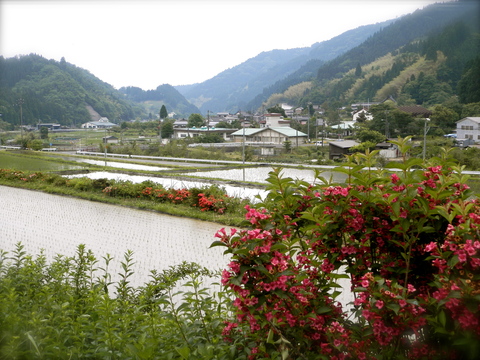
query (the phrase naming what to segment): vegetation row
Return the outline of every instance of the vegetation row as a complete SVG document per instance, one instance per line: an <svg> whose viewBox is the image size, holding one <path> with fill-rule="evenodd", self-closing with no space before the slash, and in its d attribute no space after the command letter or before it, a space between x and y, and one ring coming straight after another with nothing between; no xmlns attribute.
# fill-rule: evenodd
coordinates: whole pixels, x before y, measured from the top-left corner
<svg viewBox="0 0 480 360"><path fill-rule="evenodd" d="M9 169L0 169L0 184L5 185L39 190L51 193L73 196L96 201L118 204L144 209L157 211L179 216L184 216L223 223L229 225L239 224L241 220L241 213L243 208L249 201L245 199L236 198L226 195L224 189L216 185L186 189L164 188L162 185L149 180L138 183L127 181L103 179L90 179L86 177L74 178L68 178L55 174L40 172L32 172Z"/></svg>

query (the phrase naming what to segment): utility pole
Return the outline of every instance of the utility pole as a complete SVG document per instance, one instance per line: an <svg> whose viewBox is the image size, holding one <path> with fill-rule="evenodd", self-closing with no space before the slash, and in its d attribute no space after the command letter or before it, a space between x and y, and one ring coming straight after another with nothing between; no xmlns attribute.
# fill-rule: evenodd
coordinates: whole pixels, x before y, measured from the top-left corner
<svg viewBox="0 0 480 360"><path fill-rule="evenodd" d="M385 135L387 139L388 140L390 136L389 132L388 115L389 111L387 110L385 110Z"/></svg>
<svg viewBox="0 0 480 360"><path fill-rule="evenodd" d="M430 120L429 118L425 118L424 129L424 137L423 148L423 152L422 156L424 161L425 161L426 155L426 136L427 134L430 129L431 128L427 127L427 122L431 121Z"/></svg>
<svg viewBox="0 0 480 360"><path fill-rule="evenodd" d="M20 128L21 136L23 139L23 115L22 106L24 102L24 99L20 98L19 98L17 102L20 108Z"/></svg>
<svg viewBox="0 0 480 360"><path fill-rule="evenodd" d="M310 124L310 119L312 115L311 112L312 108L312 104L310 101L308 104L308 113L307 126L307 130L308 136L307 137L308 143L310 140L310 130L309 132Z"/></svg>

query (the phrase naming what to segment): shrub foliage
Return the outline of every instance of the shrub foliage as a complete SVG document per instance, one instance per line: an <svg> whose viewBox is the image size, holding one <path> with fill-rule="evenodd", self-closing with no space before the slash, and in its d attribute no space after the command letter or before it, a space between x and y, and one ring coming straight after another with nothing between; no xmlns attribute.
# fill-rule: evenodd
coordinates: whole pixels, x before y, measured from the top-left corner
<svg viewBox="0 0 480 360"><path fill-rule="evenodd" d="M321 359L476 359L480 354L480 241L479 237L480 209L477 199L471 199L465 176L444 157L423 165L419 159L404 159L403 163L390 164L388 170L373 169L375 153L351 156L343 170L348 176L347 184L330 184L319 175L317 185L281 177L280 168L269 175L270 194L263 202L247 209L248 229L234 233L218 232L216 245L226 246L233 259L222 275L222 283L233 292L237 319L226 326L225 335L233 339L241 333L246 333L253 358ZM336 299L342 290L341 284L347 278L352 296L352 304L342 304ZM408 153L409 146L406 138L397 142L404 154Z"/></svg>

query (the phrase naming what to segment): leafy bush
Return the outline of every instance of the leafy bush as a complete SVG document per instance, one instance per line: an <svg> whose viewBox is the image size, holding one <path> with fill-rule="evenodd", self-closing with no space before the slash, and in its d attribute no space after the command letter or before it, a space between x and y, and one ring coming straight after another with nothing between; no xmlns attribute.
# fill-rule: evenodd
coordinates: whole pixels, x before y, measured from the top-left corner
<svg viewBox="0 0 480 360"><path fill-rule="evenodd" d="M133 288L128 280L133 274L133 254L127 251L121 264L123 269L118 281L112 281L109 269L113 259L106 257L101 265L92 252L80 244L74 257L58 256L48 265L43 254L33 257L25 253L22 245L18 244L11 256L5 252L0 251L0 359L55 359L78 358L115 359L247 359L235 344L225 343L222 339L222 322L230 317L228 301L223 292L215 292L202 286L204 282L217 277L216 273L193 263L185 263L160 271L152 271L152 279L141 288Z"/></svg>
<svg viewBox="0 0 480 360"><path fill-rule="evenodd" d="M477 359L480 355L480 205L465 185L466 177L446 157L434 159L423 168L422 160L404 158L404 162L386 165L401 171L374 170L376 152L352 155L340 170L348 175L347 184L330 184L318 174L318 185L281 177L281 169L271 172L268 180L270 193L265 201L247 209L245 230L228 233L222 229L215 235L220 239L212 245L224 246L232 261L222 275L222 283L235 295L234 306L238 318L224 328L227 339L244 335L253 358L355 359ZM350 305L342 304L337 300L344 279L348 279L354 299ZM405 138L396 142L404 155L410 148Z"/></svg>

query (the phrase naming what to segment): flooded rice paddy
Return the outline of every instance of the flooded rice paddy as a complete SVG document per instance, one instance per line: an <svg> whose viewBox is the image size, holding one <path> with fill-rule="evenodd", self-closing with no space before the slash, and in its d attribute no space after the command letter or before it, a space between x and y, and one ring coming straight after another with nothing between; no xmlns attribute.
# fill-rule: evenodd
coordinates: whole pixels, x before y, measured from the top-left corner
<svg viewBox="0 0 480 360"><path fill-rule="evenodd" d="M34 191L0 186L0 198L2 202L0 209L0 249L12 252L17 242L22 242L29 254L36 255L40 253L40 249L44 249L48 260L52 260L56 254L73 256L79 244L85 244L86 248L92 250L102 266L102 258L108 254L115 258L110 267L112 276L122 271L120 265L126 250L132 250L134 254L134 274L131 279L133 285L138 286L148 281L150 270L155 269L159 270L180 264L184 261L194 262L213 270L224 268L228 261L220 247L208 248L215 239L214 235L222 226L215 223L171 216L106 204L42 193Z"/></svg>
<svg viewBox="0 0 480 360"><path fill-rule="evenodd" d="M266 179L269 177L269 173L274 168L270 167L251 167L253 168L205 171L201 171L193 173L185 173L192 175L208 178L218 178L228 180L244 181L248 182L267 183ZM313 169L305 169L283 168L281 173L284 178L289 177L295 180L300 179L310 183L319 182L315 178L315 173ZM325 171L322 176L328 180L331 176L334 181L339 182L345 180L345 175L337 172Z"/></svg>
<svg viewBox="0 0 480 360"><path fill-rule="evenodd" d="M182 180L174 178L165 178L140 175L133 175L105 172L92 172L87 174L68 175L69 178L80 177L87 177L91 179L98 179L102 178L119 181L130 181L133 183L140 183L149 180L161 185L165 188L184 189L208 187L212 183L199 180ZM261 189L243 186L236 186L220 184L219 186L225 189L225 193L229 196L247 199L254 201L256 194L263 198L266 196L267 192Z"/></svg>
<svg viewBox="0 0 480 360"><path fill-rule="evenodd" d="M105 166L109 167L126 169L133 170L156 171L168 170L171 168L163 167L153 166L138 164L118 162L106 161L86 159L75 159L75 161L94 165Z"/></svg>
<svg viewBox="0 0 480 360"><path fill-rule="evenodd" d="M253 167L249 168L220 170L200 171L183 173L183 175L195 176L196 179L188 180L170 177L166 178L144 175L134 175L115 173L104 171L93 172L86 174L68 175L68 177L87 177L91 179L98 179L103 178L121 181L130 181L134 183L140 183L148 180L160 184L166 188L200 188L208 186L212 183L216 183L214 179L221 179L225 181L230 181L263 184L267 184L267 179L272 168L270 167ZM262 199L267 195L267 191L249 186L223 184L219 184L225 191L227 195L256 201L256 196L260 196ZM284 168L282 171L282 177L289 177L295 180L302 180L310 183L319 182L315 177L315 172L311 169L304 169ZM326 171L320 175L329 180L339 182L344 181L346 175L336 172ZM208 180L203 182L201 177Z"/></svg>

